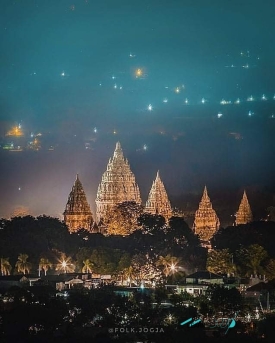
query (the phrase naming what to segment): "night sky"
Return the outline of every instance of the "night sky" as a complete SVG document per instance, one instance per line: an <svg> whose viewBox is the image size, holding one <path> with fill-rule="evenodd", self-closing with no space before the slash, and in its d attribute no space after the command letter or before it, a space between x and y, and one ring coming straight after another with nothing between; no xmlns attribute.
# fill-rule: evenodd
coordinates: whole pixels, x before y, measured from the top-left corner
<svg viewBox="0 0 275 343"><path fill-rule="evenodd" d="M26 137L32 132L41 132L44 142L41 151L10 152L1 150L0 216L7 216L18 206L26 206L31 213L61 216L77 172L79 173L93 211L97 187L116 142L120 141L141 189L142 197L145 202L155 173L159 169L171 199L183 199L186 194L197 194L198 201L205 183L209 188L210 197L230 190L236 196L232 205L238 205L243 188L265 192L274 193L275 113L275 70L274 29L275 5L273 0L205 0L155 1L111 0L107 1L77 0L28 0L20 1L2 0L0 15L0 109L1 145L6 141L5 133L10 127L21 124ZM44 147L53 141L57 148L50 152ZM85 149L87 141L91 149Z"/></svg>

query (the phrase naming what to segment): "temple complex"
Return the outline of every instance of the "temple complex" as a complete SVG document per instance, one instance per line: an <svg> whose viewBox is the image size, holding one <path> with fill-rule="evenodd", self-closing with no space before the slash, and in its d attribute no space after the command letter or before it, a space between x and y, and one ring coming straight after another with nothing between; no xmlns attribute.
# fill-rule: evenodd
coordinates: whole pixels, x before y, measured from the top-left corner
<svg viewBox="0 0 275 343"><path fill-rule="evenodd" d="M103 174L101 182L98 187L97 195L96 200L96 217L98 222L104 220L107 211L115 205L127 201L134 201L139 204L141 204L141 200L139 188L135 180L135 176L131 170L128 161L124 157L122 149L119 141L116 145L113 157L109 159L107 166L107 170Z"/></svg>
<svg viewBox="0 0 275 343"><path fill-rule="evenodd" d="M172 210L171 205L169 200L163 183L161 179L160 180L159 172L157 172L156 178L153 182L151 189L149 193L148 199L145 206L144 212L147 212L153 214L158 214L163 216L166 220L167 221L172 215Z"/></svg>
<svg viewBox="0 0 275 343"><path fill-rule="evenodd" d="M78 174L75 181L75 182L69 195L66 207L64 213L64 220L69 229L70 232L75 232L81 229L85 229L90 231L92 226L93 220L92 212L88 203L86 197L83 187L79 179Z"/></svg>
<svg viewBox="0 0 275 343"><path fill-rule="evenodd" d="M235 216L236 216L235 224L237 225L244 224L251 222L253 219L252 211L251 210L245 190L238 210Z"/></svg>
<svg viewBox="0 0 275 343"><path fill-rule="evenodd" d="M205 186L202 198L200 203L199 204L199 209L196 211L195 216L195 220L193 226L195 233L199 235L199 238L203 241L209 241L218 229L219 229L220 223L219 219L215 211L212 207L212 204L208 195L206 186Z"/></svg>

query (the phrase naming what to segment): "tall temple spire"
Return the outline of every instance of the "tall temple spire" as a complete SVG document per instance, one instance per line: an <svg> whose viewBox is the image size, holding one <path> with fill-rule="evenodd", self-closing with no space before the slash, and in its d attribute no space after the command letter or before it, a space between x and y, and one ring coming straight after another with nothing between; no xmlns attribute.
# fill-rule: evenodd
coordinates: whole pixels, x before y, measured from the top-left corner
<svg viewBox="0 0 275 343"><path fill-rule="evenodd" d="M103 220L108 210L119 203L127 201L134 201L139 204L141 204L140 192L133 173L130 168L128 161L124 157L123 152L121 146L119 142L117 142L113 156L109 161L107 165L107 170L103 173L101 182L98 187L97 195L96 200L96 206L97 208L96 213L97 221Z"/></svg>
<svg viewBox="0 0 275 343"><path fill-rule="evenodd" d="M69 229L70 232L75 232L82 228L90 231L93 220L92 211L91 213L90 207L87 201L86 195L83 188L82 184L77 173L76 178L73 186L68 198L67 204L64 213L64 220Z"/></svg>
<svg viewBox="0 0 275 343"><path fill-rule="evenodd" d="M163 183L161 179L158 170L156 177L156 178L153 182L151 189L149 193L148 199L145 206L145 210L143 211L153 214L157 214L162 215L167 221L172 215L172 210L171 205L169 200Z"/></svg>
<svg viewBox="0 0 275 343"><path fill-rule="evenodd" d="M195 233L199 235L200 239L203 241L209 241L218 229L220 225L219 219L215 211L212 207L212 204L208 195L206 186L205 186L202 197L201 201L199 204L199 209L196 211L195 216L195 220L193 226Z"/></svg>
<svg viewBox="0 0 275 343"><path fill-rule="evenodd" d="M252 211L251 210L246 193L246 191L245 190L238 210L235 216L236 216L235 224L237 225L244 224L251 222L253 219Z"/></svg>

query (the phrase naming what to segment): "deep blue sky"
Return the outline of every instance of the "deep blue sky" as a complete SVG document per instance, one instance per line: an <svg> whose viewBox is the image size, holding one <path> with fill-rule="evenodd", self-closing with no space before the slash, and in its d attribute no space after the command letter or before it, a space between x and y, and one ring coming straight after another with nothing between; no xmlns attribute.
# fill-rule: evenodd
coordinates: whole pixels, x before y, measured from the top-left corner
<svg viewBox="0 0 275 343"><path fill-rule="evenodd" d="M257 184L273 187L269 181L274 169L272 158L274 149L272 116L275 112L275 66L274 33L275 1L235 0L126 1L118 0L101 1L83 0L27 0L21 1L1 0L0 20L0 125L5 128L20 122L26 133L32 131L50 131L72 144L68 158L68 149L60 150L58 157L49 157L45 155L12 157L4 153L0 190L9 197L0 201L0 215L4 215L17 205L27 205L37 214L44 211L50 214L61 213L76 172L80 170L92 208L98 182L117 139L121 140L139 181L145 199L156 170L161 168L169 191L177 197L187 191L198 191L206 183L215 189L225 185L239 189ZM71 141L76 134L81 140L91 138L94 126L99 128L94 147L95 155L82 155ZM143 144L149 145L146 154L139 152ZM135 70L142 69L142 77L135 78ZM250 94L256 99L253 103L246 102ZM224 106L219 103L224 99L233 105ZM19 197L17 190L20 184L25 184ZM118 137L110 137L113 129L117 129ZM153 136L165 130L165 138ZM233 139L236 132L242 136L240 140ZM263 93L269 99L265 102L261 100ZM223 113L222 119L217 118L217 113ZM241 104L234 104L239 97ZM150 103L153 111L147 110ZM253 118L247 117L250 110ZM204 97L206 104L200 103Z"/></svg>

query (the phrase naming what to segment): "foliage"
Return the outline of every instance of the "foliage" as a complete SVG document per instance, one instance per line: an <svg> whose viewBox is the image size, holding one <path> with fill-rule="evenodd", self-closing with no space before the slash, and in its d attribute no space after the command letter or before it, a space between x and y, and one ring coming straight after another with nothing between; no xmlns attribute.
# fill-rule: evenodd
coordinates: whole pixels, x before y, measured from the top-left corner
<svg viewBox="0 0 275 343"><path fill-rule="evenodd" d="M10 275L12 268L12 267L9 261L9 258L0 258L1 275Z"/></svg>
<svg viewBox="0 0 275 343"><path fill-rule="evenodd" d="M252 274L256 275L257 274L263 274L263 270L262 263L267 257L268 256L266 251L263 247L258 244L254 244L252 245L251 245L246 248L242 248L238 251L237 252L237 257L240 265L245 275L248 276Z"/></svg>
<svg viewBox="0 0 275 343"><path fill-rule="evenodd" d="M219 285L212 285L208 287L207 292L207 296L210 297L210 302L211 306L215 312L222 312L225 314L229 314L229 315L237 311L242 309L243 302L242 297L239 291L235 288L227 289Z"/></svg>
<svg viewBox="0 0 275 343"><path fill-rule="evenodd" d="M236 269L236 267L232 262L232 254L230 254L229 249L223 249L221 250L212 250L208 252L207 263L207 270L213 273L226 274L231 274L235 273Z"/></svg>
<svg viewBox="0 0 275 343"><path fill-rule="evenodd" d="M90 259L87 259L83 261L82 273L92 273L94 264Z"/></svg>
<svg viewBox="0 0 275 343"><path fill-rule="evenodd" d="M51 268L52 268L52 264L49 260L48 258L41 258L39 262L39 274L41 270L43 270L46 276L48 270Z"/></svg>
<svg viewBox="0 0 275 343"><path fill-rule="evenodd" d="M160 215L147 213L143 213L138 217L137 222L138 226L141 226L142 230L144 233L153 234L157 232L158 230L163 229L164 229L165 225L165 219L164 217Z"/></svg>
<svg viewBox="0 0 275 343"><path fill-rule="evenodd" d="M141 214L143 210L142 206L133 201L127 201L118 204L111 209L107 214L105 219L105 223L107 226L107 234L110 235L124 235L122 236L128 235L136 229L137 225L137 219Z"/></svg>
<svg viewBox="0 0 275 343"><path fill-rule="evenodd" d="M200 244L199 241L198 236L194 234L194 233L189 227L182 217L171 217L169 220L169 227L167 231L167 236L169 241L173 243L173 245L177 245L181 247L188 245L198 246Z"/></svg>
<svg viewBox="0 0 275 343"><path fill-rule="evenodd" d="M275 279L275 259L270 259L268 263L265 268L265 271L268 279L271 280Z"/></svg>
<svg viewBox="0 0 275 343"><path fill-rule="evenodd" d="M151 258L147 255L141 254L136 254L138 255L134 255L131 262L132 272L133 279L136 285L139 286L143 283L148 283L152 286L153 282L156 284L162 283L161 272Z"/></svg>
<svg viewBox="0 0 275 343"><path fill-rule="evenodd" d="M164 257L163 256L159 256L158 261L157 259L156 265L161 267L162 271L167 278L169 274L175 274L173 273L177 272L177 266L180 262L180 259L174 256L172 256L169 254Z"/></svg>
<svg viewBox="0 0 275 343"><path fill-rule="evenodd" d="M47 256L47 258L52 257L52 250L58 250L70 254L79 247L79 242L68 231L64 223L61 223L58 219L45 216L42 216L35 218L31 216L27 216L23 217L16 217L9 220L2 220L2 228L0 231L0 249L2 256L9 256L12 266L17 260L17 256L22 252L22 246L24 247L24 251L29 257L32 264L37 264L42 253L43 257Z"/></svg>
<svg viewBox="0 0 275 343"><path fill-rule="evenodd" d="M267 252L271 258L275 258L275 222L271 221L258 221L250 223L237 226L234 226L220 229L213 237L211 241L213 247L217 249L226 249L228 248L230 252L234 252L240 248L240 246L247 247L250 245L257 244L261 245Z"/></svg>
<svg viewBox="0 0 275 343"><path fill-rule="evenodd" d="M31 263L27 261L28 259L28 255L26 254L20 254L16 263L15 266L17 268L17 272L20 273L22 272L23 274L30 273L31 267Z"/></svg>

